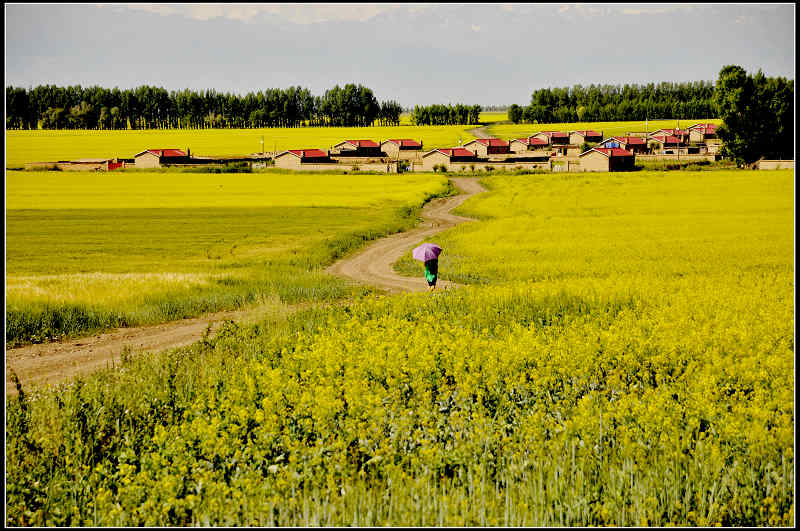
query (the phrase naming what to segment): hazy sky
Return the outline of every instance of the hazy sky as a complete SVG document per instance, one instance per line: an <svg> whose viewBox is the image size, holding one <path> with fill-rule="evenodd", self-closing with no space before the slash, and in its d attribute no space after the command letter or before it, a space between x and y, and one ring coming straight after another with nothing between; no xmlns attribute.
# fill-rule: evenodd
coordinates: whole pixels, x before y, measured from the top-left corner
<svg viewBox="0 0 800 531"><path fill-rule="evenodd" d="M212 89L241 93L300 85L319 95L336 84L360 83L373 89L378 100L394 99L405 106L431 103L528 104L533 89L577 84L715 80L722 65L737 64L749 72L760 69L767 75L795 78L795 4L442 4L5 4L6 85L30 87L45 84L131 88L145 83L170 89Z"/></svg>

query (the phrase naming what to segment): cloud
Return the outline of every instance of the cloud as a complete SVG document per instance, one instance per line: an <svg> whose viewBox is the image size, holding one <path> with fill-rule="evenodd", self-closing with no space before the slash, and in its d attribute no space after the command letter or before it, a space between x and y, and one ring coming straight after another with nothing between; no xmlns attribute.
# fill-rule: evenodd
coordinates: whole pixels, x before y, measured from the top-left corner
<svg viewBox="0 0 800 531"><path fill-rule="evenodd" d="M271 4L182 4L176 5L154 4L126 4L128 9L148 12L161 15L179 15L190 19L203 21L219 18L248 22L262 16L280 19L302 25L333 21L352 21L365 22L380 14L402 7L403 5L372 4L320 4L303 5ZM413 6L414 13L422 10L427 6Z"/></svg>

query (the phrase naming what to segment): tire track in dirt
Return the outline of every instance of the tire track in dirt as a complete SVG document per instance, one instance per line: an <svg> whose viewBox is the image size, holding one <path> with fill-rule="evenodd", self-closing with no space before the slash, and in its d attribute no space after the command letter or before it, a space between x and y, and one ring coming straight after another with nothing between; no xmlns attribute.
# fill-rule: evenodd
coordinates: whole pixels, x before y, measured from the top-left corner
<svg viewBox="0 0 800 531"><path fill-rule="evenodd" d="M252 318L258 310L240 310L209 314L196 318L149 326L123 328L82 338L32 345L6 350L6 395L11 396L18 394L10 375L13 368L23 387L49 385L70 380L78 376L121 363L122 351L128 347L130 354L160 351L192 344L202 338L206 330L210 327L212 336L226 320L238 321ZM324 271L346 277L358 282L382 288L392 293L427 290L427 286L421 268L419 278L404 277L393 271L392 265L421 240L471 219L449 213L474 194L485 191L474 178L452 178L453 182L463 193L457 196L431 200L422 210L423 223L414 229L377 240L362 251L336 262ZM436 288L453 288L455 283L440 281ZM284 311L294 311L302 305L284 307Z"/></svg>

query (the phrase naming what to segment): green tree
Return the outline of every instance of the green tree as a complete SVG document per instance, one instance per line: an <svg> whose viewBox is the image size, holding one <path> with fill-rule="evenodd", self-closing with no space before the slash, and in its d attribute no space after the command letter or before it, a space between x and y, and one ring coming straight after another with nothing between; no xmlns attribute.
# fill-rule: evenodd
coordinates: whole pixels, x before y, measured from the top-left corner
<svg viewBox="0 0 800 531"><path fill-rule="evenodd" d="M737 65L727 65L721 69L713 94L713 102L717 112L723 123L717 130L717 134L723 143L722 152L733 159L740 165L753 163L762 157L774 158L791 156L793 148L794 117L793 113L794 81L783 78L768 78L760 70L754 75L748 75L744 69Z"/></svg>
<svg viewBox="0 0 800 531"><path fill-rule="evenodd" d="M522 120L523 116L523 108L516 104L513 104L508 107L507 113L509 120L515 124L517 124Z"/></svg>

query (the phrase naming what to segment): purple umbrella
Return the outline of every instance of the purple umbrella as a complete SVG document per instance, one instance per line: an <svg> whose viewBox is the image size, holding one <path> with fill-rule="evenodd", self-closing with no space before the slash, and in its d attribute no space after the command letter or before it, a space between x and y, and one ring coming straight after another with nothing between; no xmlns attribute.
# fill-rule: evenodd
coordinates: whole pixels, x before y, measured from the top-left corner
<svg viewBox="0 0 800 531"><path fill-rule="evenodd" d="M438 258L439 254L440 254L442 249L438 245L431 243L424 243L417 247L412 251L412 256L417 260L425 262L429 260Z"/></svg>

